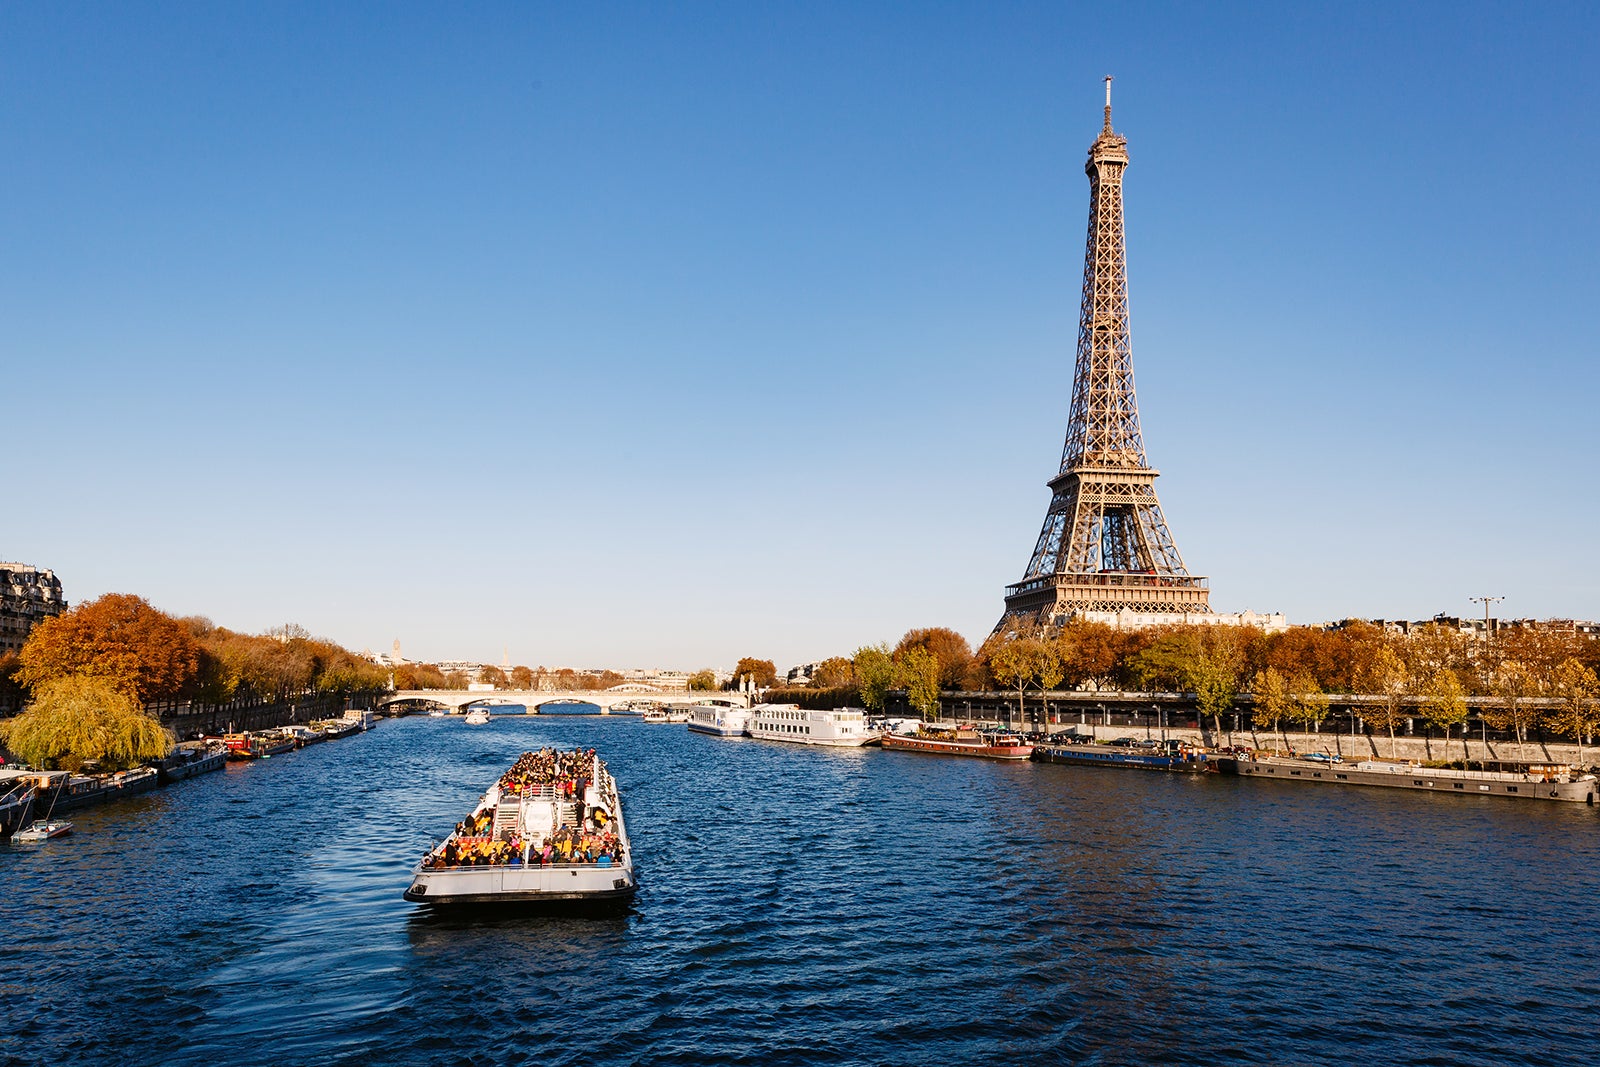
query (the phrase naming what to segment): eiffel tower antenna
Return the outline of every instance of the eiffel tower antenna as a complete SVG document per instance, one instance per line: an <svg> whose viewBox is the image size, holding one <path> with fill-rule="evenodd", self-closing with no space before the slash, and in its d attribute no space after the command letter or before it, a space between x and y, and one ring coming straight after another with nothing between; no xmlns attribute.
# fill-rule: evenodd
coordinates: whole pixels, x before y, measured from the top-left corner
<svg viewBox="0 0 1600 1067"><path fill-rule="evenodd" d="M1104 126L1090 147L1085 167L1090 186L1090 204L1075 372L1068 428L1059 473L1049 481L1052 499L1023 581L1006 587L1005 612L996 630L1023 622L1059 623L1077 614L1129 613L1177 622L1194 613L1209 613L1207 580L1188 573L1164 519L1153 484L1159 472L1148 465L1143 445L1134 386L1129 326L1122 179L1129 160L1125 140L1111 126L1111 77L1107 75Z"/></svg>

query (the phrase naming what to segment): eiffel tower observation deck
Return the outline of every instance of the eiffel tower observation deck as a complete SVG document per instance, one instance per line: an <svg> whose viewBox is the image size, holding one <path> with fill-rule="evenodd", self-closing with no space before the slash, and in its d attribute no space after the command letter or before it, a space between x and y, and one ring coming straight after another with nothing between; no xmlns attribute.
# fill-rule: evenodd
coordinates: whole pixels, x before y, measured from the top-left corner
<svg viewBox="0 0 1600 1067"><path fill-rule="evenodd" d="M1129 325L1122 181L1129 159L1124 138L1111 125L1111 78L1107 78L1103 129L1090 147L1085 169L1090 182L1090 206L1071 412L1059 473L1048 482L1053 496L1023 580L1006 589L1005 612L997 629L1027 622L1055 624L1075 616L1136 615L1143 621L1177 621L1209 613L1207 579L1189 574L1163 517L1154 484L1159 472L1148 465L1143 444L1134 386Z"/></svg>

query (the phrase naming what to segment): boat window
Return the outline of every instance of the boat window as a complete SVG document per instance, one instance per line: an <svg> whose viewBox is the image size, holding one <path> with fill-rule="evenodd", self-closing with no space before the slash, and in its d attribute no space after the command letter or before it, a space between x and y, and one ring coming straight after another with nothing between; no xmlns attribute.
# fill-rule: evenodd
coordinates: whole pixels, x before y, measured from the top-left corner
<svg viewBox="0 0 1600 1067"><path fill-rule="evenodd" d="M1515 786L1507 786L1505 790L1509 793L1517 793L1519 789Z"/></svg>
<svg viewBox="0 0 1600 1067"><path fill-rule="evenodd" d="M1464 789L1464 785L1461 783L1454 783L1453 786L1456 789Z"/></svg>

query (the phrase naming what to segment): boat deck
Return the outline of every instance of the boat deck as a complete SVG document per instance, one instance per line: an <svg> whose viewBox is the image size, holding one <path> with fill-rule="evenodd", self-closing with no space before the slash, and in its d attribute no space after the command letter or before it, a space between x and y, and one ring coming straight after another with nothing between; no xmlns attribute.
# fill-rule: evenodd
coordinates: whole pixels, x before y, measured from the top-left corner
<svg viewBox="0 0 1600 1067"><path fill-rule="evenodd" d="M591 762L556 781L512 781L516 765L482 796L473 811L452 834L423 857L404 896L411 902L435 904L480 904L626 901L637 890L631 855L615 783L601 760L591 755ZM517 766L544 754L527 753Z"/></svg>

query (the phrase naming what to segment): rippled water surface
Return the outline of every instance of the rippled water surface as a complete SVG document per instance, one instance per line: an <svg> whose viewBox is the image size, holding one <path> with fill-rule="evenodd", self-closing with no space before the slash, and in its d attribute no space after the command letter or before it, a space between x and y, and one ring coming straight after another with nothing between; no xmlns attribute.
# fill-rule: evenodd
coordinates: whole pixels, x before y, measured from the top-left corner
<svg viewBox="0 0 1600 1067"><path fill-rule="evenodd" d="M708 737L629 719L501 717L482 727L429 717L385 722L373 731L75 815L76 836L41 846L0 847L0 1063L545 1064L1364 1063L1593 1063L1600 1059L1600 953L1596 935L1600 816L1586 808L1029 764L1003 765L873 750L835 751ZM643 883L631 914L610 920L440 918L400 900L412 865L521 751L548 744L597 746L617 777Z"/></svg>

